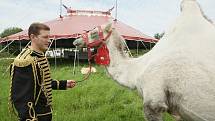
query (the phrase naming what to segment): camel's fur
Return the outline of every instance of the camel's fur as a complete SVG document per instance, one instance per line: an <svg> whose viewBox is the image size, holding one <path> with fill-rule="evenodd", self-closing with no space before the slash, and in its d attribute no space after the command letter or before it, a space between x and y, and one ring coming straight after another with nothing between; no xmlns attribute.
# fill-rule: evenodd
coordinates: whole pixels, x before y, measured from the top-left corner
<svg viewBox="0 0 215 121"><path fill-rule="evenodd" d="M114 80L125 86L132 88L137 88L142 95L144 102L144 110L146 118L150 121L162 121L162 113L166 111L174 115L178 115L188 121L215 121L215 51L214 47L215 43L215 26L207 20L203 15L198 3L194 0L183 0L181 5L182 9L181 14L176 21L166 32L163 38L157 43L153 49L144 55L138 58L129 58L123 50L123 39L113 27L112 34L106 43L110 53L111 62L109 66L107 66L107 70ZM84 43L79 39L74 42L76 45ZM110 24L106 29L110 27Z"/></svg>

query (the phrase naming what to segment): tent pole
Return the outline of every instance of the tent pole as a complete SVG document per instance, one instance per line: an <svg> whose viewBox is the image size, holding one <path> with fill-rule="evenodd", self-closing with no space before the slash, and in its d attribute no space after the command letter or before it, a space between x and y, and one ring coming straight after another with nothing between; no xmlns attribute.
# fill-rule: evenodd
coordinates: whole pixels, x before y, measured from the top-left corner
<svg viewBox="0 0 215 121"><path fill-rule="evenodd" d="M1 42L0 45L0 51L3 47L3 44Z"/></svg>
<svg viewBox="0 0 215 121"><path fill-rule="evenodd" d="M20 49L20 53L21 51L21 41L19 41Z"/></svg>
<svg viewBox="0 0 215 121"><path fill-rule="evenodd" d="M54 40L52 40L46 52L49 50Z"/></svg>
<svg viewBox="0 0 215 121"><path fill-rule="evenodd" d="M126 44L126 40L122 41L124 40L121 40L125 45L128 51L128 52L132 58L133 56L129 48L128 47L127 42Z"/></svg>
<svg viewBox="0 0 215 121"><path fill-rule="evenodd" d="M32 42L30 41L29 41L24 48L24 49L28 47L28 45Z"/></svg>
<svg viewBox="0 0 215 121"><path fill-rule="evenodd" d="M77 55L78 61L78 67L80 67L79 61L80 63L79 59L80 61L79 57L80 59L79 54L80 56L79 50Z"/></svg>
<svg viewBox="0 0 215 121"><path fill-rule="evenodd" d="M7 40L7 44L0 52L0 53L3 52L8 46L8 53L9 51L9 45L13 43L15 40L11 41L8 45L8 41Z"/></svg>
<svg viewBox="0 0 215 121"><path fill-rule="evenodd" d="M56 52L56 39L54 39L55 43L55 70L56 68L57 62L56 55L57 57Z"/></svg>
<svg viewBox="0 0 215 121"><path fill-rule="evenodd" d="M60 49L60 57L62 60L62 51L63 51L61 47Z"/></svg>
<svg viewBox="0 0 215 121"><path fill-rule="evenodd" d="M73 66L73 75L75 75L76 66L76 62L77 50L77 45L75 49L75 54Z"/></svg>
<svg viewBox="0 0 215 121"><path fill-rule="evenodd" d="M138 57L139 53L139 41L137 41L137 51L136 52Z"/></svg>
<svg viewBox="0 0 215 121"><path fill-rule="evenodd" d="M151 41L150 43L150 51L151 49Z"/></svg>
<svg viewBox="0 0 215 121"><path fill-rule="evenodd" d="M8 44L8 53L9 53L9 48L10 50L9 46ZM8 43L8 42L7 40L7 45Z"/></svg>
<svg viewBox="0 0 215 121"><path fill-rule="evenodd" d="M45 54L45 57L47 52L47 51L51 49L50 48L54 40L55 39L52 39L50 44Z"/></svg>
<svg viewBox="0 0 215 121"><path fill-rule="evenodd" d="M60 0L60 17L62 17L62 0Z"/></svg>
<svg viewBox="0 0 215 121"><path fill-rule="evenodd" d="M147 50L147 48L143 41L141 41L141 42L146 50Z"/></svg>
<svg viewBox="0 0 215 121"><path fill-rule="evenodd" d="M115 11L115 21L117 21L117 14L118 10L117 12L118 6L118 1L116 0L115 3L116 8Z"/></svg>

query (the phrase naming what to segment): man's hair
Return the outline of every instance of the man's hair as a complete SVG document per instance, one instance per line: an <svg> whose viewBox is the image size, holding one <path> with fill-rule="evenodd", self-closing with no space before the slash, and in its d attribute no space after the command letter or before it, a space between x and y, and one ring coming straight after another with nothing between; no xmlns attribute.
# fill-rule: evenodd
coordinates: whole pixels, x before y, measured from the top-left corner
<svg viewBox="0 0 215 121"><path fill-rule="evenodd" d="M45 30L50 31L50 28L46 25L42 23L32 23L29 28L28 31L28 32L29 39L31 34L37 35L36 36L40 34L40 30Z"/></svg>

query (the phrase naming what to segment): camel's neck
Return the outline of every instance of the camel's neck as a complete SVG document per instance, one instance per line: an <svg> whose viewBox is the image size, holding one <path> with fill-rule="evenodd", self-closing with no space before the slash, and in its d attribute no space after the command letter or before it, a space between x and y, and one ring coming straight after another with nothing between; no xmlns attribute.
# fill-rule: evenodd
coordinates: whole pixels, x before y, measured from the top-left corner
<svg viewBox="0 0 215 121"><path fill-rule="evenodd" d="M107 43L107 46L109 50L110 62L109 66L106 67L107 70L111 77L115 80L122 85L132 88L136 87L135 86L134 80L129 80L129 76L133 76L129 74L129 70L132 63L131 61L133 61L128 56L123 50L123 40L118 34L115 30L114 30Z"/></svg>

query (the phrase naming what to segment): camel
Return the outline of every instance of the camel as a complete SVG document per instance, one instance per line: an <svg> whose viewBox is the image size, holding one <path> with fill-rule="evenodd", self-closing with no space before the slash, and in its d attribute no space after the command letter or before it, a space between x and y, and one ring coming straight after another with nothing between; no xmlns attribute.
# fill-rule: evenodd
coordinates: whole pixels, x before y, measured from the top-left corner
<svg viewBox="0 0 215 121"><path fill-rule="evenodd" d="M215 41L214 37L215 33L215 27L204 14L196 0L183 0L181 3L181 14L172 25L167 29L163 38L147 53L137 58L130 58L124 50L125 48L124 40L111 23L96 28L88 32L86 37L83 36L77 39L73 43L74 45L82 47L87 46L87 43L98 41L101 34L99 31L101 31L105 39L90 46L97 48L106 44L109 54L110 62L105 67L112 78L118 82L119 84L133 89L137 89L143 98L145 119L149 121L162 121L162 112L168 112L177 118L175 120L198 121L215 121L215 51L214 49ZM87 36L88 42L85 41Z"/></svg>

